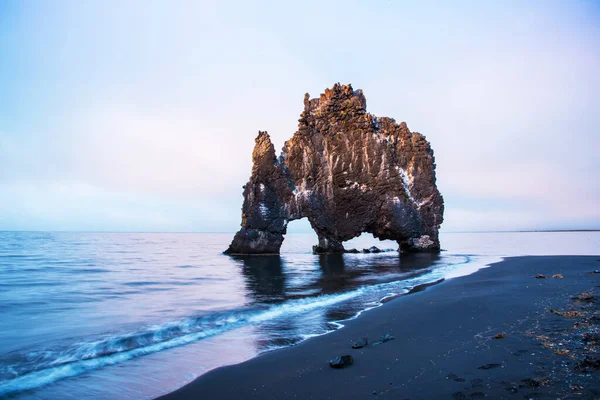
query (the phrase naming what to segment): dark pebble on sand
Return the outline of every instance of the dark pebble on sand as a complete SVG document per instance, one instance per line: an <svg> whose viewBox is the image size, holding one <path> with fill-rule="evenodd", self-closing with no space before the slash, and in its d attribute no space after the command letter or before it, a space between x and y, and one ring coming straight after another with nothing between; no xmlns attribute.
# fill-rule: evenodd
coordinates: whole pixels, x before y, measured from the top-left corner
<svg viewBox="0 0 600 400"><path fill-rule="evenodd" d="M382 336L380 341L374 343L374 345L376 345L384 343L393 339L395 338L390 334L389 333L383 336Z"/></svg>
<svg viewBox="0 0 600 400"><path fill-rule="evenodd" d="M600 358L588 357L587 357L575 367L575 370L584 373L592 372L600 370Z"/></svg>
<svg viewBox="0 0 600 400"><path fill-rule="evenodd" d="M582 341L585 343L600 344L600 334L596 333L584 333L582 337Z"/></svg>
<svg viewBox="0 0 600 400"><path fill-rule="evenodd" d="M478 369L485 370L501 367L502 365L503 364L492 363L490 364L483 365L479 367L478 368Z"/></svg>
<svg viewBox="0 0 600 400"><path fill-rule="evenodd" d="M352 346L353 349L359 349L367 346L368 344L368 339L367 337L363 337L360 341L355 342Z"/></svg>
<svg viewBox="0 0 600 400"><path fill-rule="evenodd" d="M571 299L581 302L586 302L586 303L590 302L594 302L596 299L596 298L593 294L593 293L588 292L584 292L573 298Z"/></svg>
<svg viewBox="0 0 600 400"><path fill-rule="evenodd" d="M459 377L455 374L451 373L452 374L447 375L446 379L455 381L456 382L465 382L465 379Z"/></svg>
<svg viewBox="0 0 600 400"><path fill-rule="evenodd" d="M342 355L344 356L339 356L329 361L330 366L333 368L342 368L353 364L353 357L350 355Z"/></svg>
<svg viewBox="0 0 600 400"><path fill-rule="evenodd" d="M531 387L536 388L540 386L541 384L539 380L531 378L527 378L520 381L523 383L518 387Z"/></svg>

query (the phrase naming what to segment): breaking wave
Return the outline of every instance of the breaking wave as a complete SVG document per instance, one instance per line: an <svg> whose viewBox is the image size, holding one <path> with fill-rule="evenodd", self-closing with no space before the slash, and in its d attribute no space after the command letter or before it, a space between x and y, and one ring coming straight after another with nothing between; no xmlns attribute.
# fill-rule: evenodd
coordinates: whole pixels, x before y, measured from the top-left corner
<svg viewBox="0 0 600 400"><path fill-rule="evenodd" d="M303 313L345 301L360 295L361 289L346 293L321 296L296 300L269 307L257 307L248 309L225 311L153 326L141 331L121 335L111 336L95 341L78 343L70 348L40 352L30 352L16 358L16 362L0 367L0 376L3 380L0 384L0 395L36 388L60 379L75 376L94 369L123 362L130 359L185 345L244 326L257 324L280 317Z"/></svg>

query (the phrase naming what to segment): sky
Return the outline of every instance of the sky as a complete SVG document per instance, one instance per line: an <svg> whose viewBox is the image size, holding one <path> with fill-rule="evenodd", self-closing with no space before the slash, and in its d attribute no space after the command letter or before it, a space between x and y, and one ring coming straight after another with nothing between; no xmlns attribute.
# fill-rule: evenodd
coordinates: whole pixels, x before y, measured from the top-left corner
<svg viewBox="0 0 600 400"><path fill-rule="evenodd" d="M426 136L435 151L438 185L446 204L443 232L557 229L600 229L600 1L463 1L443 2L382 0L358 1L156 1L4 0L0 2L0 230L232 232L239 228L243 186L249 177L254 139L259 130L268 130L278 150L295 131L306 91L314 98L336 82L349 83L365 92L369 113L392 117ZM309 229L307 223L289 226L292 231Z"/></svg>

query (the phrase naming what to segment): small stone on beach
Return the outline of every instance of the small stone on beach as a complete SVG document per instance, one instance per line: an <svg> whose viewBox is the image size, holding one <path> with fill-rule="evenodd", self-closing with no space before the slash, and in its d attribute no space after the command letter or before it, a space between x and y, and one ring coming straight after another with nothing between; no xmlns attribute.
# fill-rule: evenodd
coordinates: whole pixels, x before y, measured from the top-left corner
<svg viewBox="0 0 600 400"><path fill-rule="evenodd" d="M394 339L394 337L390 334L389 333L382 336L380 341L374 343L374 345L376 345L384 343L390 340Z"/></svg>
<svg viewBox="0 0 600 400"><path fill-rule="evenodd" d="M540 386L541 386L541 382L539 380L531 378L528 378L521 380L522 384L518 386L520 387L529 387L536 388Z"/></svg>
<svg viewBox="0 0 600 400"><path fill-rule="evenodd" d="M598 333L584 333L582 337L582 341L585 343L587 343L600 344L600 334Z"/></svg>
<svg viewBox="0 0 600 400"><path fill-rule="evenodd" d="M572 318L581 317L581 313L576 311L568 311L563 313L562 312L562 316L566 317L567 318Z"/></svg>
<svg viewBox="0 0 600 400"><path fill-rule="evenodd" d="M592 302L596 300L596 298L593 293L589 292L584 292L572 299L582 302Z"/></svg>
<svg viewBox="0 0 600 400"><path fill-rule="evenodd" d="M368 344L368 339L367 337L363 337L360 341L355 342L352 346L353 349L359 349L367 346Z"/></svg>
<svg viewBox="0 0 600 400"><path fill-rule="evenodd" d="M492 363L490 364L483 365L479 367L478 368L478 369L485 370L501 367L503 365L496 363Z"/></svg>
<svg viewBox="0 0 600 400"><path fill-rule="evenodd" d="M570 311L562 312L552 309L550 309L549 312L555 314L562 316L566 318L574 318L581 317L582 315L580 312L576 311ZM547 339L549 338L545 337L543 337ZM538 339L540 338L539 336Z"/></svg>
<svg viewBox="0 0 600 400"><path fill-rule="evenodd" d="M585 373L592 372L600 370L600 358L594 358L590 356L591 357L587 357L575 367L575 370L580 371L578 372Z"/></svg>
<svg viewBox="0 0 600 400"><path fill-rule="evenodd" d="M385 335L381 338L381 342L383 343L393 339L395 338L390 334L387 334Z"/></svg>
<svg viewBox="0 0 600 400"><path fill-rule="evenodd" d="M459 377L455 374L452 373L446 376L447 381L448 380L452 380L456 382L465 382L465 379Z"/></svg>
<svg viewBox="0 0 600 400"><path fill-rule="evenodd" d="M339 356L329 361L330 366L333 368L343 368L345 367L353 364L353 357L350 355L342 355L344 356Z"/></svg>

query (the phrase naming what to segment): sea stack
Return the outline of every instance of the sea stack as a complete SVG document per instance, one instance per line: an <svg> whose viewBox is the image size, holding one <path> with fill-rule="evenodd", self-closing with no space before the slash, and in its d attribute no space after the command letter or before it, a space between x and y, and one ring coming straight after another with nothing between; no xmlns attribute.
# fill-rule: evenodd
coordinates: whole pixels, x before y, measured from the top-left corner
<svg viewBox="0 0 600 400"><path fill-rule="evenodd" d="M253 167L249 182L244 187L241 227L225 254L278 254L290 221L306 217L318 236L318 244L312 248L315 253L344 252L343 242L367 232L382 240L395 240L402 252L438 252L440 247L438 230L443 220L443 199L436 186L434 153L429 143L420 133L410 131L404 122L398 123L392 118L375 116L366 112L366 100L361 90L354 90L351 85L342 85L338 83L313 100L306 93L297 132L287 141L278 157L267 132L259 132L253 154Z"/></svg>

